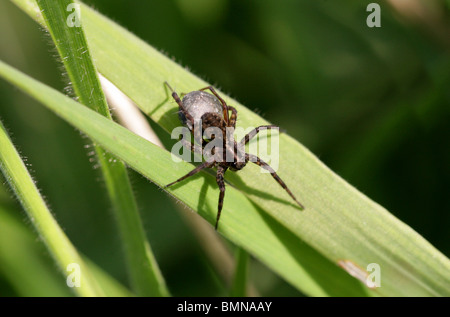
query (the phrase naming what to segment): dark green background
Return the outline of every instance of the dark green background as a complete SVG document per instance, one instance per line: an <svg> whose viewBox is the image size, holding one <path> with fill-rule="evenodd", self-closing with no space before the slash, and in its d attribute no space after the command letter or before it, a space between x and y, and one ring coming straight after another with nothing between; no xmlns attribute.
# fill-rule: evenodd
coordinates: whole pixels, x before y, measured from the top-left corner
<svg viewBox="0 0 450 317"><path fill-rule="evenodd" d="M264 0L242 1L211 0L159 1L90 0L85 2L112 19L275 124L279 125L306 146L339 175L417 231L446 255L450 255L450 128L450 48L449 1L421 1L427 6L423 19L409 18L382 1L377 1L381 6L381 28L369 28L366 24L368 1L286 1ZM89 159L88 140L70 126L5 82L0 80L0 116L18 148L31 166L32 174L57 219L76 246L104 269L125 284L126 278L119 242L100 174ZM176 295L226 295L227 291L167 195L132 171L131 177L149 239L172 293ZM8 1L1 1L0 6L0 59L62 91L67 86L49 36L33 21ZM251 266L251 277L262 295L299 295L299 293L254 260ZM30 224L9 190L0 188L0 205L12 207L12 214L29 228ZM0 295L24 295L11 284L0 263ZM170 141L168 136L153 124L156 131L167 145ZM43 284L42 294L47 295Z"/></svg>

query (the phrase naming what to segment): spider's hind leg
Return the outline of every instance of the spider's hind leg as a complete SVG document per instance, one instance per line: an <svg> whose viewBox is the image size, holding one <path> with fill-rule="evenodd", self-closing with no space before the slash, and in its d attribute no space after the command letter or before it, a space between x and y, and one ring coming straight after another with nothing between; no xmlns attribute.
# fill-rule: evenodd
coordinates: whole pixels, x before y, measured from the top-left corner
<svg viewBox="0 0 450 317"><path fill-rule="evenodd" d="M172 93L171 94L172 98L176 101L179 106L179 110L182 112L186 119L190 121L193 127L194 125L194 120L192 116L189 112L187 112L183 105L181 98L178 95L167 82L166 80L164 83L169 89Z"/></svg>
<svg viewBox="0 0 450 317"><path fill-rule="evenodd" d="M210 90L214 95L220 101L222 105L224 118L227 124L229 121L228 107L225 101L215 90L213 86L208 86L201 89L199 89L199 91Z"/></svg>

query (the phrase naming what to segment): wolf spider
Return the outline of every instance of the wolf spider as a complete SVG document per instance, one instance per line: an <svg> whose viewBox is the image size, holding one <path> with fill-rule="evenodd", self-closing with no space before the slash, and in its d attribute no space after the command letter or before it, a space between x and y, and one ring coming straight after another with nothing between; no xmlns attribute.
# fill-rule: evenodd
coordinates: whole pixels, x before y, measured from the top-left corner
<svg viewBox="0 0 450 317"><path fill-rule="evenodd" d="M195 123L201 120L201 126L203 131L211 127L220 128L223 145L222 157L217 160L217 156L209 159L196 167L186 175L165 186L165 188L180 182L206 168L217 167L216 180L220 190L218 205L218 210L215 227L217 229L223 205L225 190L224 174L229 169L233 171L241 170L250 161L269 171L272 176L286 191L299 206L304 209L303 205L298 201L283 181L269 165L258 157L252 154L245 153L245 146L259 131L267 129L279 129L279 127L274 125L264 125L257 127L250 132L241 140L239 144L233 138L230 149L230 142L227 142L227 137L226 128L235 128L237 117L237 110L233 107L227 105L225 101L221 98L212 86L210 86L185 94L182 100L166 81L165 84L170 90L173 98L179 106L179 116L182 123L188 127L190 131L194 132L194 136L200 132L194 129ZM217 136L212 135L210 140L200 137L202 147L195 145L188 141L184 140L183 145L190 148L193 151L201 154L206 144ZM226 157L227 152L234 157L232 161L227 162ZM244 150L240 159L238 158L239 148ZM213 95L203 92L208 89Z"/></svg>

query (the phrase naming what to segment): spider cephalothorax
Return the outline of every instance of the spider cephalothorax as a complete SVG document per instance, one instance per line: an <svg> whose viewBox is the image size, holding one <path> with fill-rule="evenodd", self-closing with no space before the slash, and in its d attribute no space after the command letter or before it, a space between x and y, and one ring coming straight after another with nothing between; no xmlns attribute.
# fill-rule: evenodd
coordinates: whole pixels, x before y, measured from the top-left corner
<svg viewBox="0 0 450 317"><path fill-rule="evenodd" d="M268 164L256 156L245 152L245 146L259 131L267 129L279 129L279 127L274 125L264 125L255 128L242 139L239 143L234 140L233 134L227 133L229 129L233 130L236 126L237 112L235 108L227 105L225 101L219 96L212 86L205 87L197 91L193 91L185 95L182 100L166 81L165 85L171 90L173 98L179 106L179 116L181 121L195 136L200 134L200 137L194 137L199 145L196 145L187 140L183 140L183 145L188 147L193 151L203 154L202 150L210 142L219 140L220 146L213 149L213 155L205 156L205 162L199 165L186 175L171 183L164 187L168 187L185 179L197 173L203 169L213 167L217 167L216 180L220 190L218 206L218 210L215 228L217 230L223 204L225 189L224 175L227 170L237 171L241 169L250 161L269 171L272 176L286 191L302 209L304 208L277 174ZM205 131L207 128L215 128L215 133L206 138L201 135L201 130ZM210 90L212 95L203 91L204 90Z"/></svg>

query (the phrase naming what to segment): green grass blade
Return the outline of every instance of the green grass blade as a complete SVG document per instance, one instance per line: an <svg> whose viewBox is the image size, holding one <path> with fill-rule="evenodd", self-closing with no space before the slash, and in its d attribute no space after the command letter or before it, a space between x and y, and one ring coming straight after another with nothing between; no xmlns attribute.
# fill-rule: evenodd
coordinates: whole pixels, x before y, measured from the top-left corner
<svg viewBox="0 0 450 317"><path fill-rule="evenodd" d="M104 292L105 296L110 297L128 297L137 296L133 293L123 285L116 280L112 277L105 271L99 267L93 262L89 258L83 257L85 262L98 282L101 286Z"/></svg>
<svg viewBox="0 0 450 317"><path fill-rule="evenodd" d="M67 286L64 279L57 273L55 273L54 266L48 263L48 260L41 244L36 243L36 234L30 231L27 225L18 217L13 217L13 213L17 212L16 210L0 205L0 262L1 264L0 269L13 289L19 296L32 297L36 296L40 297L45 296L69 296L73 295L72 289ZM92 274L96 279L104 292L106 296L120 297L133 295L123 286L84 256L82 257ZM33 263L32 268L32 275L30 272L30 263ZM10 243L14 240L14 244Z"/></svg>
<svg viewBox="0 0 450 317"><path fill-rule="evenodd" d="M48 0L37 0L38 4L45 22L45 25L51 36L70 81L70 87L79 102L85 105L108 118L111 118L107 103L102 91L94 64L93 64L90 51L86 41L82 25L78 26L68 26L69 15L73 15L75 3L71 0L50 1Z"/></svg>
<svg viewBox="0 0 450 317"><path fill-rule="evenodd" d="M46 205L19 155L8 136L2 123L0 121L0 168L27 213L28 217L34 226L56 262L59 269L66 276L68 265L74 263L79 265L81 273L82 281L80 287L73 287L73 291L81 296L103 296L103 291L99 286L93 275L67 237L59 226Z"/></svg>
<svg viewBox="0 0 450 317"><path fill-rule="evenodd" d="M258 205L301 240L336 264L347 258L365 269L369 263L377 262L383 270L383 287L378 289L376 293L398 295L430 295L449 294L450 284L450 263L448 259L414 231L344 181L325 166L311 153L295 140L282 133L280 137L280 167L278 173L298 196L307 208L302 214L291 204L288 196L275 182L267 179L268 175L260 174L257 167L247 167L238 174L227 175L227 179L241 190L247 193L251 201ZM99 70L138 104L141 109L168 131L179 125L176 105L167 96L161 84L167 79L180 92L188 92L208 85L119 26L86 6L82 6L88 39ZM269 123L234 100L225 96L226 101L238 109L238 125L245 128ZM242 209L236 206L235 211Z"/></svg>
<svg viewBox="0 0 450 317"><path fill-rule="evenodd" d="M130 181L124 163L105 151L100 146L94 145L95 150L106 185L121 238L125 255L125 259L132 288L140 296L165 296L169 294L166 285L145 235L135 199L132 191ZM68 19L76 14L74 2L70 0L55 1L51 0L37 0L44 18L46 26L50 33L64 65L71 83L71 87L80 102L111 120L110 112L97 75L84 34L82 26L74 24L68 25Z"/></svg>
<svg viewBox="0 0 450 317"><path fill-rule="evenodd" d="M66 284L64 280L59 273L55 271L53 263L46 258L45 246L36 242L36 234L32 233L20 218L11 216L18 210L10 210L10 208L0 205L0 270L4 278L15 292L19 296L27 297L40 296L73 296L73 292ZM30 263L33 263L33 274L30 274Z"/></svg>
<svg viewBox="0 0 450 317"><path fill-rule="evenodd" d="M230 296L235 297L243 297L247 296L248 265L249 261L249 256L247 252L241 248L237 248L235 259L236 264L235 268L233 284L232 283L231 289Z"/></svg>
<svg viewBox="0 0 450 317"><path fill-rule="evenodd" d="M227 191L227 196L232 204L223 211L229 213L227 222L221 223L221 229L226 237L237 244L242 246L297 287L313 295L331 295L335 294L360 295L365 293L356 280L350 279L347 274L297 238L263 210L251 202L239 191L230 186ZM171 159L170 153L137 136L128 130L85 107L55 90L40 83L0 62L0 75L43 104L120 158L124 160L128 165L160 186L190 170L192 165L184 162L175 164ZM174 192L174 196L196 211L211 223L215 221L218 192L214 177L206 173L201 177L196 177L189 184Z"/></svg>
<svg viewBox="0 0 450 317"><path fill-rule="evenodd" d="M280 166L278 173L306 207L305 212L299 212L286 194L268 175L260 174L257 167L249 166L237 174L227 174L226 179L236 187L228 186L220 227L221 233L259 259L297 288L311 295L342 295L428 296L449 295L450 285L450 264L448 259L412 229L394 217L381 206L372 201L336 175L299 143L283 133L280 137ZM168 131L179 125L176 104L172 102L163 87L163 82L167 80L180 92L187 92L206 86L204 82L113 22L87 7L82 5L82 16L88 41L99 71L135 101L141 109ZM171 193L182 200L210 222L214 222L218 193L213 176L203 175L172 189ZM117 135L117 145L109 144L108 148L136 169L160 185L164 185L189 171L192 165L182 163L173 165L170 172L165 172L166 162L154 162L161 168L160 173L154 175L139 164L146 164L130 154L138 155L130 144L124 144ZM381 287L373 290L354 279L345 271L338 267L338 263L353 263L364 271L370 263L378 263L381 269ZM266 121L234 100L223 95L226 101L239 111L238 126L249 127L267 124ZM35 8L26 1L13 0L35 19ZM150 146L142 145L142 153L149 150ZM161 154L161 159L170 160L170 156ZM148 155L139 157L154 161ZM127 153L122 147L129 149L132 153ZM108 140L101 140L105 146Z"/></svg>

